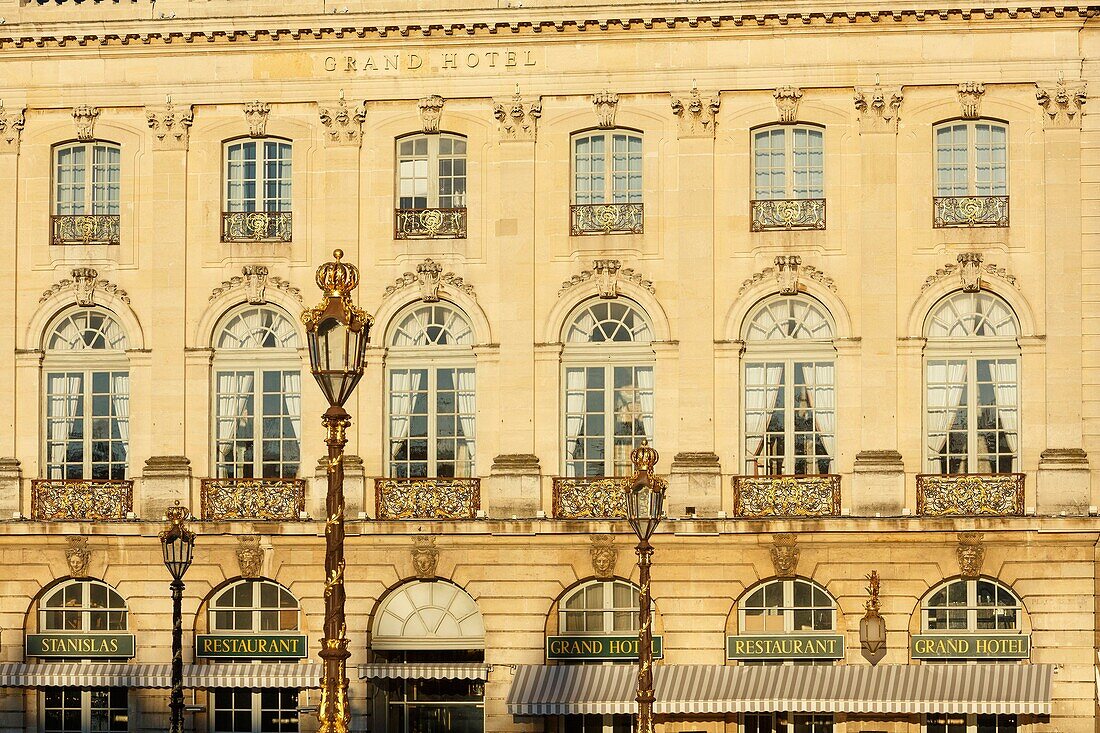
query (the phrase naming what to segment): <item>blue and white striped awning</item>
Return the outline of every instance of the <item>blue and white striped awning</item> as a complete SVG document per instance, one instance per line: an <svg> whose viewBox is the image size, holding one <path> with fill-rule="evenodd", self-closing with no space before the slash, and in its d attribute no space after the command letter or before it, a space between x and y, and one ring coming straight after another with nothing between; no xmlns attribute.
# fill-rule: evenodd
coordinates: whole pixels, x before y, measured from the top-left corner
<svg viewBox="0 0 1100 733"><path fill-rule="evenodd" d="M0 664L0 687L82 687L171 688L171 664L97 663L51 663L39 664L11 663ZM316 688L320 686L321 665L316 663L214 663L201 665L184 665L184 687L189 689L228 688Z"/></svg>

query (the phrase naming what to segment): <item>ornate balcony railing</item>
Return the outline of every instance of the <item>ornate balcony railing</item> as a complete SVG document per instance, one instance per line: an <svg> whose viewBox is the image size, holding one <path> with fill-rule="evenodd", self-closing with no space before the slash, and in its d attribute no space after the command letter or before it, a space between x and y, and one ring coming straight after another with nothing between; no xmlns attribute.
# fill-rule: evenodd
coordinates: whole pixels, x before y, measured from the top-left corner
<svg viewBox="0 0 1100 733"><path fill-rule="evenodd" d="M202 518L208 520L298 520L305 507L305 479L245 478L241 479L209 478L201 481L201 506Z"/></svg>
<svg viewBox="0 0 1100 733"><path fill-rule="evenodd" d="M751 228L752 232L783 230L824 230L826 226L826 199L776 199L772 200L751 200Z"/></svg>
<svg viewBox="0 0 1100 733"><path fill-rule="evenodd" d="M1005 473L997 474L917 474L917 514L925 516L1018 516L1024 514L1024 495L1025 473Z"/></svg>
<svg viewBox="0 0 1100 733"><path fill-rule="evenodd" d="M395 209L395 219L394 238L398 240L411 239L464 239L467 235L467 208L428 208L426 209Z"/></svg>
<svg viewBox="0 0 1100 733"><path fill-rule="evenodd" d="M624 478L600 477L554 477L553 482L553 517L564 519L619 519L626 518L625 492L623 486Z"/></svg>
<svg viewBox="0 0 1100 733"><path fill-rule="evenodd" d="M120 244L120 216L115 214L72 215L51 215L51 240L54 245Z"/></svg>
<svg viewBox="0 0 1100 733"><path fill-rule="evenodd" d="M222 217L222 242L254 242L267 241L288 242L292 241L292 214L288 211L256 211L252 212L223 212Z"/></svg>
<svg viewBox="0 0 1100 733"><path fill-rule="evenodd" d="M404 519L473 519L481 507L480 478L380 478L375 480L376 494L376 518L381 520Z"/></svg>
<svg viewBox="0 0 1100 733"><path fill-rule="evenodd" d="M735 515L743 517L823 517L840 515L840 476L835 474L812 475L733 476Z"/></svg>
<svg viewBox="0 0 1100 733"><path fill-rule="evenodd" d="M613 234L618 233L639 234L643 232L644 208L642 203L612 203L610 204L583 204L570 206L571 224L571 235L575 236L599 234Z"/></svg>
<svg viewBox="0 0 1100 733"><path fill-rule="evenodd" d="M32 481L31 513L32 519L61 521L70 520L124 520L133 509L133 480L36 479Z"/></svg>
<svg viewBox="0 0 1100 733"><path fill-rule="evenodd" d="M1009 227L1009 196L934 196L933 228L962 227Z"/></svg>

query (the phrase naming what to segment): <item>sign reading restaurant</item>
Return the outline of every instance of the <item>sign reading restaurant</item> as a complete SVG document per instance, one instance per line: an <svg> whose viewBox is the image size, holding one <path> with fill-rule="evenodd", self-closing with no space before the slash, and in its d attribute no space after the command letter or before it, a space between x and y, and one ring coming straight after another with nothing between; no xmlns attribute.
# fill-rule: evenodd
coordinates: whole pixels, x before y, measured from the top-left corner
<svg viewBox="0 0 1100 733"><path fill-rule="evenodd" d="M305 658L307 654L307 640L305 635L267 635L247 634L237 635L219 634L215 635L201 634L196 637L196 658L234 658L251 659L274 658Z"/></svg>
<svg viewBox="0 0 1100 733"><path fill-rule="evenodd" d="M76 633L48 633L44 634L26 634L26 655L30 657L52 658L57 657L96 658L131 658L135 656L135 636L130 634L90 633L84 634Z"/></svg>
<svg viewBox="0 0 1100 733"><path fill-rule="evenodd" d="M636 661L639 656L639 641L637 636L630 635L614 636L589 636L547 636L546 641L546 659L551 660L596 661ZM652 645L654 658L663 658L663 640L661 636L654 636Z"/></svg>
<svg viewBox="0 0 1100 733"><path fill-rule="evenodd" d="M966 634L937 634L912 635L911 640L911 658L916 659L1024 659L1030 656L1030 635L1020 634L990 634L986 635Z"/></svg>
<svg viewBox="0 0 1100 733"><path fill-rule="evenodd" d="M807 634L803 635L789 634L785 635L739 635L727 637L727 660L804 659L840 659L844 657L844 637L839 635Z"/></svg>

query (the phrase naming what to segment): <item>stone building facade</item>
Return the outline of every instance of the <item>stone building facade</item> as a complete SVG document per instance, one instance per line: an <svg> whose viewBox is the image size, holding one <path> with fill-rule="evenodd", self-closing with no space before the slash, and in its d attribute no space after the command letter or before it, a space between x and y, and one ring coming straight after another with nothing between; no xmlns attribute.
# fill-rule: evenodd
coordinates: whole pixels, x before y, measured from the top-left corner
<svg viewBox="0 0 1100 733"><path fill-rule="evenodd" d="M363 275L356 302L375 316L365 375L349 405L347 585L354 731L627 731L635 562L618 481L642 438L661 451L670 515L654 538L659 730L665 733L1096 731L1097 568L1100 402L1089 390L1100 378L1100 125L1086 101L1098 53L1094 7L926 8L908 4L684 3L416 2L382 10L369 3L85 3L0 0L0 236L0 454L0 731L165 730L171 611L158 537L167 505L190 506L198 539L184 602L189 731L315 731L324 555L323 400L310 379L300 312L319 298L313 271L338 247ZM860 633L870 572L878 572L886 651L865 655Z"/></svg>

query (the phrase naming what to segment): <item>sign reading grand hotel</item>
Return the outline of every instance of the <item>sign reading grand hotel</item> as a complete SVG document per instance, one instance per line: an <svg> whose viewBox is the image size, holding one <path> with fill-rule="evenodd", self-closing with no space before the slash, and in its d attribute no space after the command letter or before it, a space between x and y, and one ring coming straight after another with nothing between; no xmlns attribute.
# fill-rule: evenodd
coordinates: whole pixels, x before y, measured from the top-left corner
<svg viewBox="0 0 1100 733"><path fill-rule="evenodd" d="M196 639L196 658L229 658L252 659L275 658L305 658L307 654L307 638L302 635L264 635L250 634L230 635L226 634L208 635L199 634Z"/></svg>
<svg viewBox="0 0 1100 733"><path fill-rule="evenodd" d="M534 50L473 50L404 52L385 50L369 53L331 55L323 57L323 68L325 72L358 75L382 73L456 71L461 69L474 70L503 70L535 67L539 65Z"/></svg>
<svg viewBox="0 0 1100 733"><path fill-rule="evenodd" d="M844 657L844 638L840 635L807 634L801 635L790 634L786 635L761 635L757 636L741 635L727 637L727 660L798 659L839 659Z"/></svg>
<svg viewBox="0 0 1100 733"><path fill-rule="evenodd" d="M546 656L548 660L601 661L636 661L638 657L639 641L637 636L628 635L620 636L548 636L546 640ZM652 642L654 658L663 658L663 641L661 636L654 636Z"/></svg>
<svg viewBox="0 0 1100 733"><path fill-rule="evenodd" d="M26 655L33 657L120 658L131 658L135 656L135 638L133 634L87 633L48 633L46 634L27 634L26 639Z"/></svg>
<svg viewBox="0 0 1100 733"><path fill-rule="evenodd" d="M911 658L916 659L1021 659L1028 658L1030 654L1030 635L1018 634L989 634L985 635L967 634L925 634L911 636Z"/></svg>

